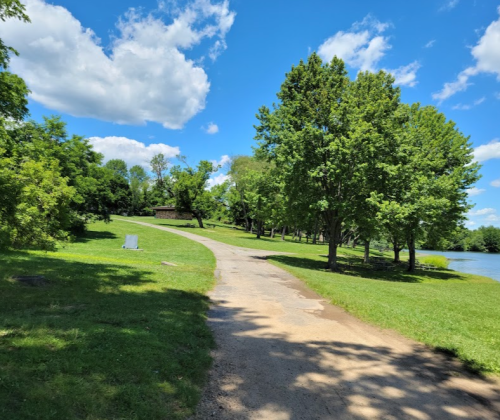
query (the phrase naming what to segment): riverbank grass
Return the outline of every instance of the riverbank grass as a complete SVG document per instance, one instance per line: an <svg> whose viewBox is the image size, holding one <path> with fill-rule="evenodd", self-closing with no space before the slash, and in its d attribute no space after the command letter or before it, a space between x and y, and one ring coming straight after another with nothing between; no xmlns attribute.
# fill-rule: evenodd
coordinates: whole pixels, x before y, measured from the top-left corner
<svg viewBox="0 0 500 420"><path fill-rule="evenodd" d="M214 342L205 322L208 301L204 294L214 285L213 273L215 260L211 252L203 246L178 236L132 224L113 222L92 224L87 235L57 252L5 252L0 255L0 419L181 419L191 414L196 406L205 375L211 361L209 352ZM141 252L121 249L126 234L138 234ZM20 282L17 277L37 274L45 278L33 285ZM160 265L162 261L174 262L177 266Z"/></svg>
<svg viewBox="0 0 500 420"><path fill-rule="evenodd" d="M242 247L294 253L290 255L268 256L268 260L301 279L311 288L336 305L340 306L365 321L381 327L390 329L435 348L454 354L470 368L484 374L500 375L500 283L488 278L445 269L447 260L439 256L418 256L420 263L434 265L438 270L418 270L414 273L407 273L405 264L393 265L391 270L377 270L362 263L363 248L359 247L355 249L343 247L338 249L339 261L343 266L343 273L332 273L326 269L327 245L316 245L294 242L289 238L284 242L266 237L259 240L242 230L219 224L214 228L203 229L178 227L186 222L142 217L132 219L188 231L226 243ZM371 255L385 259L386 264L391 262L391 253L371 250Z"/></svg>

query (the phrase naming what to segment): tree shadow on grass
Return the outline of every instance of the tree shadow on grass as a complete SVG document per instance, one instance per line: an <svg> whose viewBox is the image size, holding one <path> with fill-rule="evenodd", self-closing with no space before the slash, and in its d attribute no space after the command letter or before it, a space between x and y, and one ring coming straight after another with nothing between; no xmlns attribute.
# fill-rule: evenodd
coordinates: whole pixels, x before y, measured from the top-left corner
<svg viewBox="0 0 500 420"><path fill-rule="evenodd" d="M421 282L425 279L434 280L463 280L463 277L451 270L428 271L418 270L414 273L407 272L406 265L393 265L390 270L378 270L369 265L363 265L361 259L343 256L339 256L338 261L341 266L341 274L351 276L377 280L396 282L417 283ZM317 260L309 258L297 256L279 255L273 255L268 257L269 258L285 265L317 271L329 272L326 265L326 261ZM326 260L327 256L321 256Z"/></svg>
<svg viewBox="0 0 500 420"><path fill-rule="evenodd" d="M78 243L86 243L94 240L105 239L114 239L118 238L118 236L112 232L106 231L88 231L84 233L75 237L75 242Z"/></svg>
<svg viewBox="0 0 500 420"><path fill-rule="evenodd" d="M158 281L154 272L133 267L102 263L94 264L17 252L0 255L0 419L15 419L142 418L146 419L185 418L194 408L205 373L210 364L209 350L213 345L212 336L205 323L209 300L200 293L169 288L168 280ZM30 287L12 280L12 276L33 273L45 276L49 283L43 287Z"/></svg>

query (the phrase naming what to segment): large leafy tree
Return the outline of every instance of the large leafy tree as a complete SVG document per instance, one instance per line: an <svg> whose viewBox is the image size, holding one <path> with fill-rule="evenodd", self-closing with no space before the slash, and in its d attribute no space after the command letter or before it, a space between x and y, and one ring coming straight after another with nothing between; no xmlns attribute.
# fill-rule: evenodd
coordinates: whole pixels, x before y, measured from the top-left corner
<svg viewBox="0 0 500 420"><path fill-rule="evenodd" d="M457 129L452 121L448 120L432 106L422 107L416 104L411 106L401 106L407 117L394 150L393 159L386 162L386 189L382 193L372 192L371 203L378 207L378 218L388 231L397 234L400 239L407 243L409 250L409 271L415 270L415 245L417 240L424 237L425 233L431 236L439 235L443 236L450 235L464 219L464 215L471 206L467 201L467 191L479 178L478 173L479 165L473 162L473 150L467 138Z"/></svg>
<svg viewBox="0 0 500 420"><path fill-rule="evenodd" d="M394 115L399 103L399 90L393 87L393 78L381 71L377 74L363 73L354 83L349 80L343 61L335 57L330 63L323 64L318 55L313 53L306 63L301 62L288 73L278 95L279 102L272 111L265 107L260 108L256 139L260 141L261 152L274 162L281 173L286 193L299 209L311 208L321 215L329 237L328 267L333 270L338 269L337 258L337 248L341 240L342 224L353 219L359 211L364 213L370 190L376 186L383 169L377 163L378 156L389 151L391 138L388 131L394 124Z"/></svg>

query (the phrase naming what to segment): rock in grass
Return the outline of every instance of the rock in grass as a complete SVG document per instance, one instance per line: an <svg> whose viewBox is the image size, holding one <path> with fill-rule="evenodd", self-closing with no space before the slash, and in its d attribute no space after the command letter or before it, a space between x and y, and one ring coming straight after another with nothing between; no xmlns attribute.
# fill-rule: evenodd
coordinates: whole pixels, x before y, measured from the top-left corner
<svg viewBox="0 0 500 420"><path fill-rule="evenodd" d="M163 262L162 260L161 265L173 266L175 267L178 265L176 264L164 261Z"/></svg>

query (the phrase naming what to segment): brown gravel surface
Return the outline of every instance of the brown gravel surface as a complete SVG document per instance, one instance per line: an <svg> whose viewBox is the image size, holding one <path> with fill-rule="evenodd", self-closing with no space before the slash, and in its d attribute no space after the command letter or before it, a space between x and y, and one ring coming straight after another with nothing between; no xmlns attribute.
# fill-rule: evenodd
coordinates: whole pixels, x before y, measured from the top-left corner
<svg viewBox="0 0 500 420"><path fill-rule="evenodd" d="M216 255L218 284L210 295L213 304L209 314L209 324L215 335L217 348L213 353L214 363L194 420L205 419L319 420L334 419L439 419L500 419L500 389L498 381L482 379L467 373L456 360L430 350L395 333L366 324L327 302L304 286L301 281L267 262L265 257L273 252L241 248L225 244L190 233L149 224L137 223L184 236L207 246Z"/></svg>

